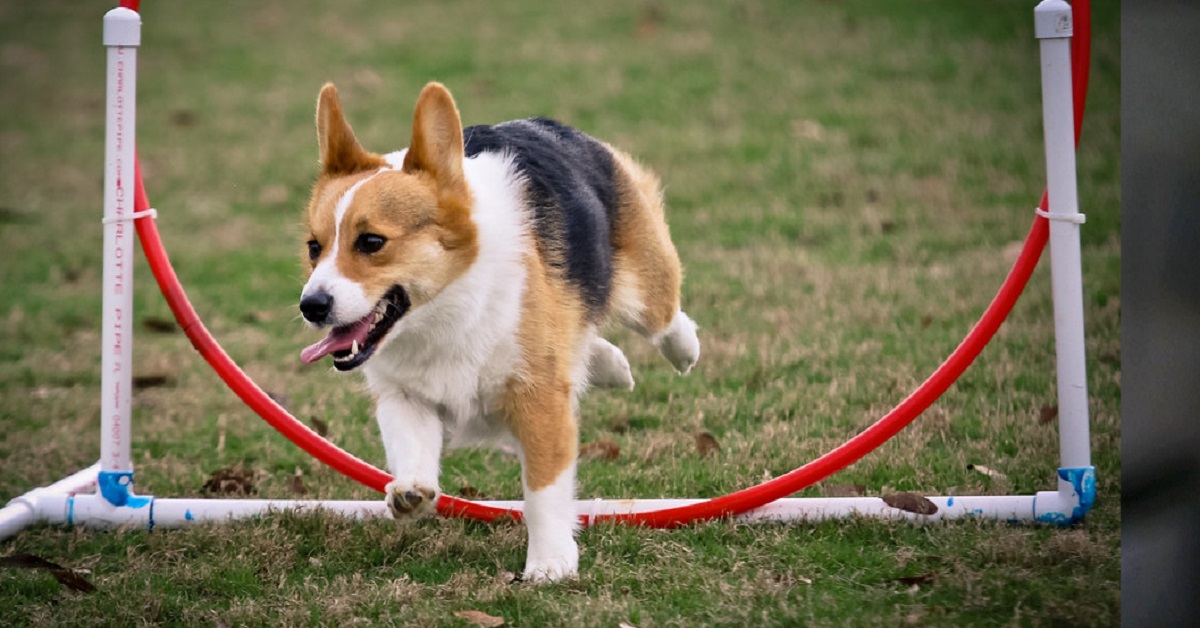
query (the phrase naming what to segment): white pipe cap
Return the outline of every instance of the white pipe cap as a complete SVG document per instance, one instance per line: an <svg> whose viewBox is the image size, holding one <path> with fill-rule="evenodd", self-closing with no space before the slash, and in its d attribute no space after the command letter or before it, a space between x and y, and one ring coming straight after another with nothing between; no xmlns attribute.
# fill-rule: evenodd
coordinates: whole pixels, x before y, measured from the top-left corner
<svg viewBox="0 0 1200 628"><path fill-rule="evenodd" d="M106 13L103 20L103 45L108 46L140 46L141 24L140 14L128 8L119 7L111 10Z"/></svg>
<svg viewBox="0 0 1200 628"><path fill-rule="evenodd" d="M1065 0L1043 0L1034 8L1035 35L1037 39L1060 38L1066 38L1073 36L1073 25L1071 7Z"/></svg>

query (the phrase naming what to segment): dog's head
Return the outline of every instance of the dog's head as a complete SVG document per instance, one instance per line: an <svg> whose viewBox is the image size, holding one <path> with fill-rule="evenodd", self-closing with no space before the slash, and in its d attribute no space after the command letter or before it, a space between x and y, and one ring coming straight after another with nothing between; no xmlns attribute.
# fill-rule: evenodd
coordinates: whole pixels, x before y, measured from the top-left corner
<svg viewBox="0 0 1200 628"><path fill-rule="evenodd" d="M400 164L363 149L344 116L333 84L325 85L319 95L316 114L321 170L303 220L308 235L304 251L309 275L299 305L303 316L313 328L330 329L326 338L302 351L302 360L308 364L332 353L337 370L351 370L361 365L389 340L396 323L409 312L429 302L468 268L477 255L476 227L470 216L472 200L463 172L464 148L460 116L448 89L434 82L423 88L416 105L411 143Z"/></svg>

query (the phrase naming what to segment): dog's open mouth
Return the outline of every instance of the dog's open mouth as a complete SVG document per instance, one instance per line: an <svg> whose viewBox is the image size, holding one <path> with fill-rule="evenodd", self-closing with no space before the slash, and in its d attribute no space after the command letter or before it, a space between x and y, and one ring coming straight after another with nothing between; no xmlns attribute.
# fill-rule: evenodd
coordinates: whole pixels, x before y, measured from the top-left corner
<svg viewBox="0 0 1200 628"><path fill-rule="evenodd" d="M401 286L393 286L378 302L372 312L356 322L346 325L334 327L325 339L302 350L301 359L304 364L315 362L326 355L332 354L335 368L341 371L351 370L359 366L372 356L379 343L408 310L411 304L406 291Z"/></svg>

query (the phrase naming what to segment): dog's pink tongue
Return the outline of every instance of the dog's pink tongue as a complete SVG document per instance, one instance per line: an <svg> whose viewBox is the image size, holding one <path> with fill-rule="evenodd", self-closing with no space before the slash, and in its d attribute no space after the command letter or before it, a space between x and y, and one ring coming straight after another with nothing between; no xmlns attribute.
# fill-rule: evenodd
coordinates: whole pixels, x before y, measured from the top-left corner
<svg viewBox="0 0 1200 628"><path fill-rule="evenodd" d="M326 338L302 350L300 356L303 364L310 364L331 353L338 351L351 349L356 340L360 345L364 343L371 326L369 316L350 326L334 328Z"/></svg>

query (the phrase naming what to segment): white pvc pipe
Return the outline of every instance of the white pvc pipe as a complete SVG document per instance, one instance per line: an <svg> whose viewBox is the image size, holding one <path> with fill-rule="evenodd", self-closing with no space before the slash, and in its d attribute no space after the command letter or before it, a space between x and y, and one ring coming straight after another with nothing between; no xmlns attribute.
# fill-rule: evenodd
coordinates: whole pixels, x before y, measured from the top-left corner
<svg viewBox="0 0 1200 628"><path fill-rule="evenodd" d="M9 501L0 511L0 540L13 536L28 526L45 520L43 513L46 509L45 499L49 497L62 497L78 492L94 490L100 466L98 462L91 466L50 485L34 489Z"/></svg>
<svg viewBox="0 0 1200 628"><path fill-rule="evenodd" d="M224 499L149 499L140 507L115 506L99 495L72 495L47 495L40 502L40 520L53 524L72 524L98 528L131 525L148 528L175 528L202 523L220 523L290 510L322 510L357 519L391 516L383 500L346 501ZM933 522L949 519L974 518L1012 522L1030 522L1034 520L1034 496L936 496L925 498L937 508L930 514L921 514L890 506L880 497L818 498L786 498L737 516L736 520L746 522L808 522L855 517L909 520L915 522ZM610 500L581 500L576 503L578 514L588 520L597 516L626 514L686 505L704 500L683 499ZM521 501L491 501L482 504L518 512L524 507Z"/></svg>
<svg viewBox="0 0 1200 628"><path fill-rule="evenodd" d="M104 473L132 474L130 449L132 392L132 282L135 236L131 220L134 209L135 172L136 67L137 47L140 43L140 16L127 8L116 8L104 15L103 42L107 49L106 138L105 151L103 292L101 388L101 468Z"/></svg>
<svg viewBox="0 0 1200 628"><path fill-rule="evenodd" d="M1044 0L1035 9L1035 34L1040 41L1045 145L1048 197L1049 238L1056 346L1061 468L1082 468L1091 466L1080 243L1080 226L1084 217L1078 212L1070 42L1073 31L1071 8L1065 0ZM1068 489L1070 483L1059 480L1060 490Z"/></svg>
<svg viewBox="0 0 1200 628"><path fill-rule="evenodd" d="M125 525L136 525L150 529L158 527L174 528L200 523L220 523L290 510L324 510L357 519L388 515L388 510L382 499L367 501L333 501L299 500L148 498L137 507L115 506L99 494L70 496L61 495L43 500L42 516L47 523L81 525L89 527L104 528Z"/></svg>

